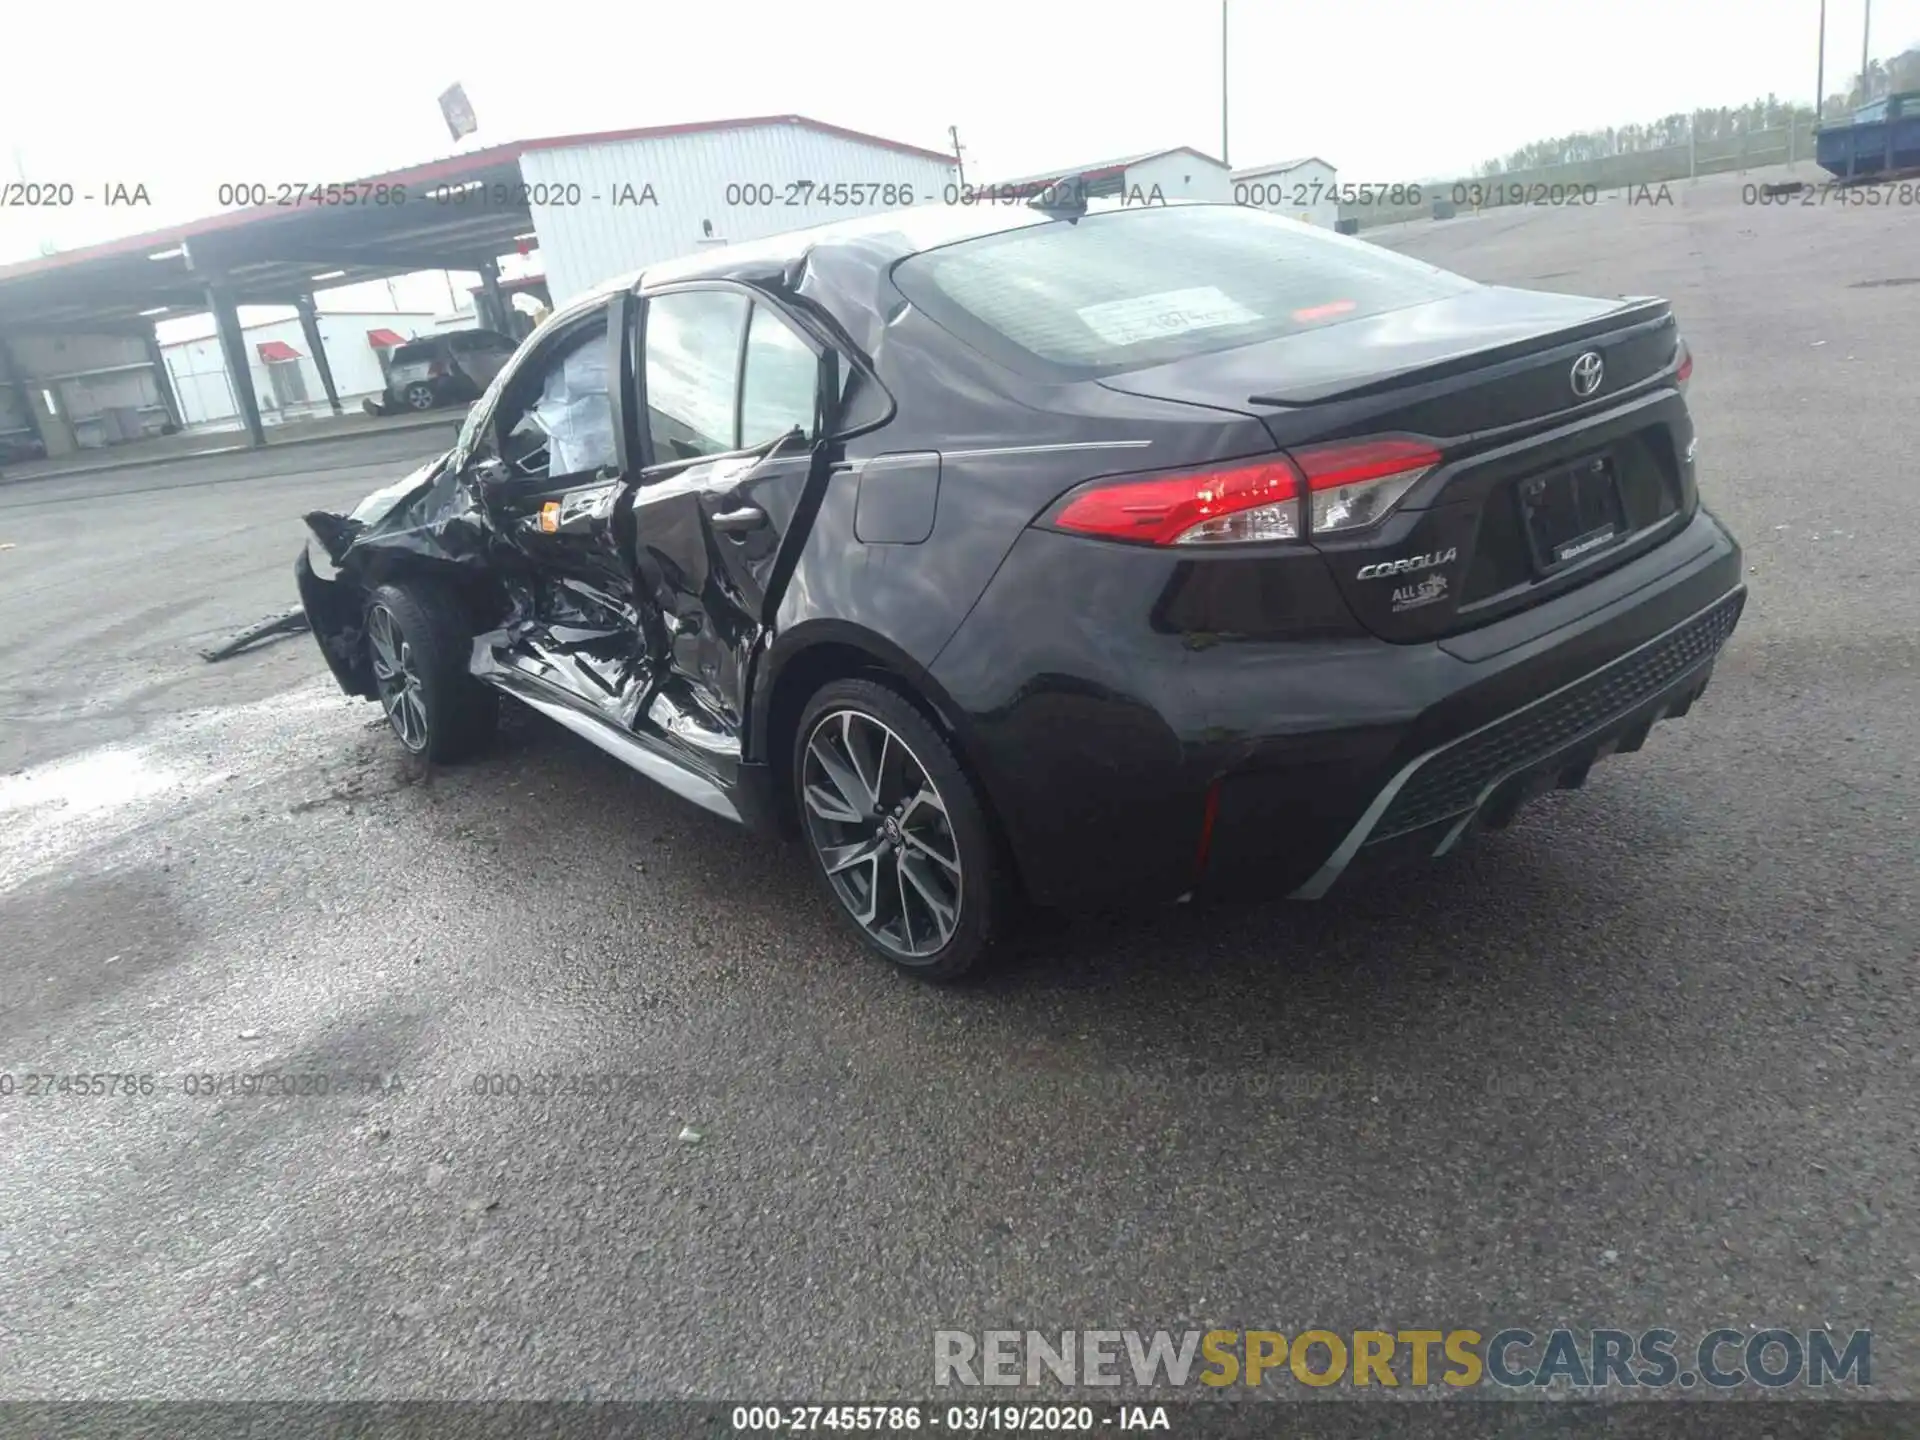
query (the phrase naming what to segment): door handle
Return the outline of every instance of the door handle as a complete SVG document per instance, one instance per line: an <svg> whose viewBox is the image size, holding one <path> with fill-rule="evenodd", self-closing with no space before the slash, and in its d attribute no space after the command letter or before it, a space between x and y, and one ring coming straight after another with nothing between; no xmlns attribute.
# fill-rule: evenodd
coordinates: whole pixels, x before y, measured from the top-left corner
<svg viewBox="0 0 1920 1440"><path fill-rule="evenodd" d="M715 531L723 533L737 533L751 530L767 523L767 514L757 506L747 505L733 510L717 512L711 516L710 523Z"/></svg>

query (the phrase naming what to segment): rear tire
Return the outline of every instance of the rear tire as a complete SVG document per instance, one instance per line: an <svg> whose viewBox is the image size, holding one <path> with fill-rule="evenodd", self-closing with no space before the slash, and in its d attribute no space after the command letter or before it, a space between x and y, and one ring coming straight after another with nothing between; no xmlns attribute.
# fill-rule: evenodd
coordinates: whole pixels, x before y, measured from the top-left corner
<svg viewBox="0 0 1920 1440"><path fill-rule="evenodd" d="M469 671L472 635L461 606L451 593L427 581L381 585L369 595L366 614L367 643L377 694L393 732L408 751L436 764L466 759L483 749L494 733L498 718L498 693L473 678Z"/></svg>
<svg viewBox="0 0 1920 1440"><path fill-rule="evenodd" d="M911 702L891 688L866 680L837 680L821 688L804 708L795 736L792 768L795 804L816 876L838 911L870 950L921 979L950 982L978 972L1012 925L1015 891L981 796L945 738Z"/></svg>
<svg viewBox="0 0 1920 1440"><path fill-rule="evenodd" d="M423 412L433 409L438 402L438 398L433 388L424 382L416 382L406 387L404 394L404 400L408 408L416 412Z"/></svg>

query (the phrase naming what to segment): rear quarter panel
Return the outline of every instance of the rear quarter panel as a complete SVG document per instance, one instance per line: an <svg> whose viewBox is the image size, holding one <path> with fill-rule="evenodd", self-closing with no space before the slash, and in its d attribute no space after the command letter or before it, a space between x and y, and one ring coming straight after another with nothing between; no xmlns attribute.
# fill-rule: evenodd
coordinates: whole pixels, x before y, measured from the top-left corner
<svg viewBox="0 0 1920 1440"><path fill-rule="evenodd" d="M777 606L767 675L777 671L795 652L833 632L841 642L864 633L926 672L977 602L1022 531L1064 492L1095 477L1241 457L1271 449L1265 428L1252 415L1115 392L1093 383L1045 386L1011 375L966 348L911 308L888 325L874 359L876 373L896 402L892 420L851 442L834 470L791 579ZM856 535L855 516L863 484L886 484L887 466L865 467L876 458L928 452L941 456L932 531L916 543L865 543Z"/></svg>

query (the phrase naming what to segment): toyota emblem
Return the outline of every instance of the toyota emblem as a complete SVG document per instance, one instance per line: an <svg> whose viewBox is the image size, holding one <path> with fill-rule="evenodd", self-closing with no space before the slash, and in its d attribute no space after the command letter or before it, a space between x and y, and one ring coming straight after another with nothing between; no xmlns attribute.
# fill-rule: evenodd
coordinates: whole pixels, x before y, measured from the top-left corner
<svg viewBox="0 0 1920 1440"><path fill-rule="evenodd" d="M1600 387L1604 376L1604 361L1599 352L1590 351L1583 354L1573 363L1570 374L1570 384L1575 395L1583 399L1593 396Z"/></svg>

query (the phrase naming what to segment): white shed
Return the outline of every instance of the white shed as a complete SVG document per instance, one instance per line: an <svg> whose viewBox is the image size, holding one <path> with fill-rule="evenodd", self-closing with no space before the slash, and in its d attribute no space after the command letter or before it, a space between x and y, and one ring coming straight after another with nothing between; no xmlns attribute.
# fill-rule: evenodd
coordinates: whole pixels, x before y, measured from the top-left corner
<svg viewBox="0 0 1920 1440"><path fill-rule="evenodd" d="M1315 155L1233 171L1232 186L1234 203L1252 206L1308 223L1334 229L1340 214L1335 167Z"/></svg>
<svg viewBox="0 0 1920 1440"><path fill-rule="evenodd" d="M1225 203L1232 200L1232 177L1228 165L1191 147L1183 146L1054 170L997 182L988 189L1013 193L1037 192L1064 182L1073 182L1087 198L1115 198L1128 205L1165 203L1181 199Z"/></svg>
<svg viewBox="0 0 1920 1440"><path fill-rule="evenodd" d="M951 155L790 115L686 124L536 142L520 154L519 165L551 297L556 306L615 275L714 245L751 240L838 219L946 200L957 171Z"/></svg>

